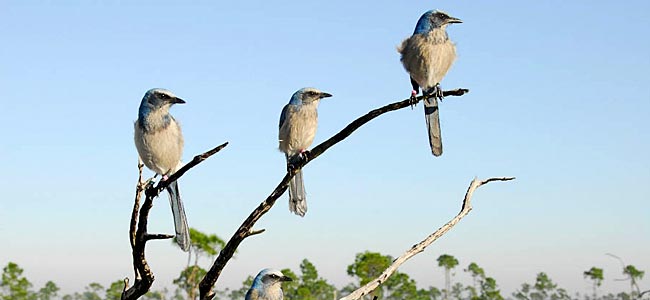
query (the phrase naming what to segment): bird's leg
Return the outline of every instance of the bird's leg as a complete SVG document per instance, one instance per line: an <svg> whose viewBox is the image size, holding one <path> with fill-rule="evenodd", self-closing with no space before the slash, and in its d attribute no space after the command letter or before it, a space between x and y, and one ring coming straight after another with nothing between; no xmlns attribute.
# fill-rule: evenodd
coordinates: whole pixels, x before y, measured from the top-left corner
<svg viewBox="0 0 650 300"><path fill-rule="evenodd" d="M298 154L297 154L291 157L287 162L287 171L290 172L294 169L296 169L298 165L302 165L306 164L309 160L310 152L307 150L302 149Z"/></svg>
<svg viewBox="0 0 650 300"><path fill-rule="evenodd" d="M434 93L435 97L436 97L441 101L443 100L444 96L442 88L441 88L439 83L437 83L434 87Z"/></svg>
<svg viewBox="0 0 650 300"><path fill-rule="evenodd" d="M310 151L305 149L304 149L299 153L299 157L301 158L303 164L306 164L309 160L310 155Z"/></svg>
<svg viewBox="0 0 650 300"><path fill-rule="evenodd" d="M436 84L436 85L430 88L425 91L423 91L423 94L426 96L431 96L436 98L442 101L443 97L443 92L439 84Z"/></svg>
<svg viewBox="0 0 650 300"><path fill-rule="evenodd" d="M410 99L409 98L410 102L411 109L413 109L413 107L417 105L417 91L412 89Z"/></svg>
<svg viewBox="0 0 650 300"><path fill-rule="evenodd" d="M144 182L144 186L147 187L151 186L151 184L152 186L155 180L158 175L159 174L155 174L154 176L148 179Z"/></svg>
<svg viewBox="0 0 650 300"><path fill-rule="evenodd" d="M411 109L413 109L413 107L417 105L417 95L420 88L419 84L411 77L410 80L412 87L411 95L410 97L410 101Z"/></svg>

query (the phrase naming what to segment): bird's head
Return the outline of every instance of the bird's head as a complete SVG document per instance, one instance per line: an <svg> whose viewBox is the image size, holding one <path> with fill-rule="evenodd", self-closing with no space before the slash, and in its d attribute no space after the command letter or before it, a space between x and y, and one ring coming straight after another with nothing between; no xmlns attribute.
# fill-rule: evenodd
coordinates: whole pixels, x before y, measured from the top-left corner
<svg viewBox="0 0 650 300"><path fill-rule="evenodd" d="M426 33L436 28L445 28L447 24L456 23L463 23L460 19L450 16L446 13L442 11L436 10L430 10L423 14L418 21L415 29L414 34L421 33Z"/></svg>
<svg viewBox="0 0 650 300"><path fill-rule="evenodd" d="M159 88L155 88L147 91L142 99L141 108L146 107L150 109L154 110L162 108L168 109L171 105L175 104L179 104L186 103L184 100L179 98L171 92L171 91Z"/></svg>
<svg viewBox="0 0 650 300"><path fill-rule="evenodd" d="M302 88L294 93L291 98L290 104L307 104L316 101L316 102L323 98L331 97L332 95L328 93L319 90L315 88Z"/></svg>
<svg viewBox="0 0 650 300"><path fill-rule="evenodd" d="M254 280L253 285L260 287L269 288L273 286L279 286L283 282L292 281L292 278L284 275L281 271L274 269L267 269L260 271Z"/></svg>

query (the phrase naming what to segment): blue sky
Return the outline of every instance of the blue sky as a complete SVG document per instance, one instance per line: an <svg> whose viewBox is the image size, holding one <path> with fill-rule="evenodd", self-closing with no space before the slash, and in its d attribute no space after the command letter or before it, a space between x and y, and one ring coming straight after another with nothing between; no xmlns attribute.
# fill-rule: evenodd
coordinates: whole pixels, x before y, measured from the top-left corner
<svg viewBox="0 0 650 300"><path fill-rule="evenodd" d="M454 216L472 177L517 176L514 182L489 184L475 193L474 210L457 227L402 268L423 285L443 286L443 276L434 259L444 252L456 255L463 267L475 260L508 294L524 281L531 282L540 270L571 291L588 292L581 272L593 266L605 267L604 291L626 290L617 261L603 254L611 252L642 269L650 272L650 200L646 190L650 179L650 39L650 4L646 1L607 2L603 1L475 2L322 1L318 2L264 1L175 3L171 1L143 1L33 2L4 0L0 2L0 81L3 139L0 149L2 199L0 203L0 264L15 260L37 285L53 279L67 292L79 290L92 280L105 284L132 274L127 231L136 178L137 154L131 137L140 99L149 87L167 87L188 102L171 110L182 123L185 136L185 160L227 140L230 146L183 177L180 183L191 227L228 238L255 206L267 196L284 174L284 157L277 149L277 123L281 109L295 90L312 85L335 95L321 103L317 144L373 108L408 97L411 88L395 47L411 33L420 14L436 7L466 21L447 30L457 45L458 59L441 86L471 88L471 94L443 101L441 115L445 154L439 158L430 156L421 107L382 115L304 169L310 209L304 219L288 213L286 196L256 225L268 231L245 241L222 275L217 287L238 287L243 279L265 267L297 267L303 257L312 260L324 277L340 286L352 280L344 272L359 251L370 250L397 256ZM147 254L157 279L154 288L168 287L186 263L186 255L166 241L149 242ZM157 202L150 219L152 232L174 232L166 198Z"/></svg>

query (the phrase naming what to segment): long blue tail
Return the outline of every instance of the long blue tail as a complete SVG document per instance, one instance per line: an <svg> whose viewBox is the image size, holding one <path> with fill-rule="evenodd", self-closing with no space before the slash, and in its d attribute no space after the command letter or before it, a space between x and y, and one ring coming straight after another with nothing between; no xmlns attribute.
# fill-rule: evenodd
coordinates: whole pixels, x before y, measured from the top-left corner
<svg viewBox="0 0 650 300"><path fill-rule="evenodd" d="M429 141L433 155L436 156L440 156L443 151L441 137L441 133L439 115L439 111L438 100L435 96L424 100L424 105L425 117L428 131Z"/></svg>
<svg viewBox="0 0 650 300"><path fill-rule="evenodd" d="M302 170L299 170L291 180L289 186L289 207L290 211L302 217L306 214L307 210L306 194L304 184L302 173Z"/></svg>
<svg viewBox="0 0 650 300"><path fill-rule="evenodd" d="M180 196L178 185L176 181L173 181L167 188L168 193L173 216L174 220L174 224L176 233L176 241L181 249L186 252L189 251L191 242L190 240L189 229L183 205Z"/></svg>

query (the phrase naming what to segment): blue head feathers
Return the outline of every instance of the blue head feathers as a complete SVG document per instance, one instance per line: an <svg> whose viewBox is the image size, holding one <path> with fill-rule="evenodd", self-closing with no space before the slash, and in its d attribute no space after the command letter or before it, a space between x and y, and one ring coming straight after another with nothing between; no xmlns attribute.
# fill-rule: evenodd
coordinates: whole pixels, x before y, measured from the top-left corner
<svg viewBox="0 0 650 300"><path fill-rule="evenodd" d="M463 23L460 19L449 16L447 13L437 10L431 10L426 12L421 16L416 25L414 32L414 34L420 34L427 33L434 29L439 28L444 28L447 24L454 23Z"/></svg>

